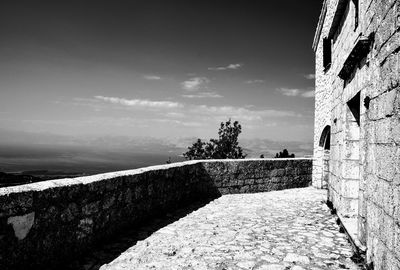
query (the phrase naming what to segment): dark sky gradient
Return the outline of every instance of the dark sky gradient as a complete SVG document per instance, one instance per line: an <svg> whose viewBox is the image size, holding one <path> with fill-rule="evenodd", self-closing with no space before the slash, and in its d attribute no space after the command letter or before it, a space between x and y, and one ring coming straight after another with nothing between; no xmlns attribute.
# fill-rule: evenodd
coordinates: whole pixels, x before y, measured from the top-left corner
<svg viewBox="0 0 400 270"><path fill-rule="evenodd" d="M182 137L215 137L218 123L231 117L242 122L244 138L254 138L308 142L312 140L314 107L312 93L314 89L314 58L311 46L322 3L322 0L258 1L165 1L27 1L9 0L0 2L0 127L5 130L28 132L41 132L72 136L144 136L173 138Z"/></svg>

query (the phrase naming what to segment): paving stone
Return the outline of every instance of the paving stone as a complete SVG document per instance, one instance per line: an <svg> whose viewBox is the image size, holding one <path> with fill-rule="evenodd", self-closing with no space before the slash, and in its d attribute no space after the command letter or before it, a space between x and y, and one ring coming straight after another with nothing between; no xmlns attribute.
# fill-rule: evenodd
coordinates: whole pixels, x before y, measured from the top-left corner
<svg viewBox="0 0 400 270"><path fill-rule="evenodd" d="M297 266L294 266L290 269L293 270L306 270L302 267L300 266L295 265Z"/></svg>
<svg viewBox="0 0 400 270"><path fill-rule="evenodd" d="M259 268L256 269L258 270L284 270L287 268L283 265L277 264L271 264L269 265L264 265Z"/></svg>
<svg viewBox="0 0 400 270"><path fill-rule="evenodd" d="M101 270L134 269L146 270L155 269L170 270L199 269L242 270L246 269L261 270L294 270L311 269L318 270L361 269L350 260L351 252L351 247L344 234L338 233L339 228L336 224L336 216L331 215L323 201L326 196L326 191L311 188L306 188L251 194L245 194L225 195L184 217L156 231L143 241L139 241L108 264L102 265Z"/></svg>
<svg viewBox="0 0 400 270"><path fill-rule="evenodd" d="M288 253L284 259L284 261L289 262L298 263L309 264L310 262L309 258L306 256L302 256L297 254L291 253Z"/></svg>

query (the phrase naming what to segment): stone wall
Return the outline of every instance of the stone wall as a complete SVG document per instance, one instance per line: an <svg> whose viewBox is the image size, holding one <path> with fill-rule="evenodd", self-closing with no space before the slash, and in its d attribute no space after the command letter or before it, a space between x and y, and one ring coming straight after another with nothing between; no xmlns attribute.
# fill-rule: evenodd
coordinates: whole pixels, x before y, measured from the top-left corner
<svg viewBox="0 0 400 270"><path fill-rule="evenodd" d="M106 239L126 226L134 226L144 220L177 208L187 203L208 198L215 198L223 194L236 193L258 192L310 186L311 182L312 159L258 159L254 160L194 161L158 166L134 170L117 172L79 178L54 180L0 189L0 269L8 269L45 268L54 269L90 248L93 244Z"/></svg>
<svg viewBox="0 0 400 270"><path fill-rule="evenodd" d="M237 161L229 162L216 160L202 163L205 170L207 177L210 178L213 184L218 190L219 194L247 193L262 192L310 186L311 182L311 177L312 159L299 159L270 159L248 160Z"/></svg>
<svg viewBox="0 0 400 270"><path fill-rule="evenodd" d="M330 114L331 110L330 105L332 101L332 91L328 91L331 84L331 69L325 70L323 63L323 44L322 39L328 35L329 27L326 26L331 24L335 12L331 9L326 9L325 4L322 12L326 15L320 18L326 22L321 27L321 33L320 37L314 45L316 50L315 59L315 73L316 77L315 84L315 107L314 130L314 150L313 154L314 158L313 169L313 186L320 188L324 187L323 178L323 160L324 148L319 145L324 128L331 125Z"/></svg>
<svg viewBox="0 0 400 270"><path fill-rule="evenodd" d="M363 141L361 155L363 189L359 196L362 201L362 208L360 214L361 231L367 240L368 254L368 260L373 261L377 269L400 269L400 146L400 30L400 1L389 0L385 1L368 0L364 2L365 24L365 34L375 33L375 43L371 52L369 70L365 77L369 82L361 98L367 97L371 100L369 110L365 109L363 114L364 122L362 128Z"/></svg>
<svg viewBox="0 0 400 270"><path fill-rule="evenodd" d="M355 28L354 3L358 1L326 0L327 16L323 25L316 52L316 89L316 116L315 141L320 136L321 128L325 123L331 126L331 136L328 189L329 197L344 223L348 222L350 233L361 249L367 248L367 262L373 264L375 269L400 269L400 92L400 0L359 0L359 26ZM328 72L321 72L321 64L318 59L322 57L321 42L333 26L332 19L340 3L348 6L333 46L332 66ZM370 43L367 53L358 59L348 77L344 79L339 76L347 62L359 54L356 49L362 38L367 38ZM358 123L350 104L359 96L358 110L360 115ZM317 172L312 179L317 186L321 179ZM329 104L321 99L326 95L333 95ZM316 145L314 152L320 151ZM314 164L319 165L318 159Z"/></svg>

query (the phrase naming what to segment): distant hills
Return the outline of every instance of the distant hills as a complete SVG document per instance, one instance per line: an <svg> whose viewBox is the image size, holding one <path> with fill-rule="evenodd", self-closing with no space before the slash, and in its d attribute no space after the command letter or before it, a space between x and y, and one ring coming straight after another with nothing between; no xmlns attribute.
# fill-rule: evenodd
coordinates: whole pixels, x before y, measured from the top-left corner
<svg viewBox="0 0 400 270"><path fill-rule="evenodd" d="M0 187L10 186L14 185L18 185L42 181L42 179L35 177L31 175L19 174L12 174L8 173L0 172Z"/></svg>
<svg viewBox="0 0 400 270"><path fill-rule="evenodd" d="M24 171L20 173L10 173L0 172L0 187L4 187L9 186L27 184L37 182L54 179L71 178L75 177L84 176L84 173L75 173L58 171L38 170L32 171Z"/></svg>
<svg viewBox="0 0 400 270"><path fill-rule="evenodd" d="M0 172L12 173L12 175L3 174L0 183L31 182L52 179L75 177L114 171L133 169L155 165L164 164L169 160L173 162L179 162L184 160L182 155L197 138L191 137L172 138L132 137L125 136L79 137L56 135L45 133L25 133L0 130ZM312 155L312 142L304 142L275 141L266 139L247 139L239 138L239 142L247 154L247 158L258 158L262 154L267 158L273 158L277 152L287 149L298 157L302 157L306 155ZM211 138L201 138L207 140Z"/></svg>

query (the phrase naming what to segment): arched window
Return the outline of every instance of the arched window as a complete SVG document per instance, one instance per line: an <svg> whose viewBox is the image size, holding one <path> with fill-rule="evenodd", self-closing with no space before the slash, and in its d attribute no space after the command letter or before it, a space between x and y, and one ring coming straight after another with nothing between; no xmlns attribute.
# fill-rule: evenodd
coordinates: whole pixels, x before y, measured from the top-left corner
<svg viewBox="0 0 400 270"><path fill-rule="evenodd" d="M324 148L324 150L330 150L330 138L331 128L328 124L323 130L320 138L319 145L319 146Z"/></svg>

